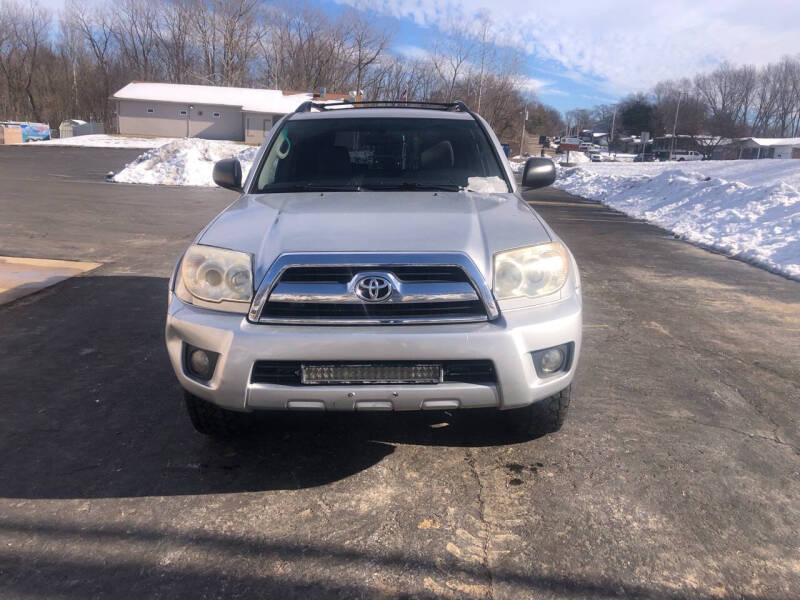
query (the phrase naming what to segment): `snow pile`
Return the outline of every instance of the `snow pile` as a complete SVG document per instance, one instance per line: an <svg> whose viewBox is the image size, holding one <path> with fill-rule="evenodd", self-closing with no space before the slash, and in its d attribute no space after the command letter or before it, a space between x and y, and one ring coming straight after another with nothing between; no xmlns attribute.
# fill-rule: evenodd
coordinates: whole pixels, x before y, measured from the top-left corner
<svg viewBox="0 0 800 600"><path fill-rule="evenodd" d="M574 165L581 164L590 163L591 159L584 153L579 151L570 151L568 155L566 151L560 155L559 162L563 164L566 163ZM568 161L567 156L570 156Z"/></svg>
<svg viewBox="0 0 800 600"><path fill-rule="evenodd" d="M554 186L574 194L600 201L631 216L644 219L662 227L691 242L722 251L735 257L800 280L800 160L755 160L751 161L713 161L683 165L676 163L615 163L593 164L563 170Z"/></svg>
<svg viewBox="0 0 800 600"><path fill-rule="evenodd" d="M171 142L175 141L175 138L146 138L126 137L102 134L90 134L92 135L77 136L36 142L36 147L47 146L95 147L106 148L137 148L146 149L155 148Z"/></svg>
<svg viewBox="0 0 800 600"><path fill-rule="evenodd" d="M243 177L249 172L257 152L258 148L230 142L208 140L193 138L186 138L172 141L162 146L145 152L113 177L113 182L170 185L203 186L213 186L212 171L215 162L225 158L236 158L241 162Z"/></svg>

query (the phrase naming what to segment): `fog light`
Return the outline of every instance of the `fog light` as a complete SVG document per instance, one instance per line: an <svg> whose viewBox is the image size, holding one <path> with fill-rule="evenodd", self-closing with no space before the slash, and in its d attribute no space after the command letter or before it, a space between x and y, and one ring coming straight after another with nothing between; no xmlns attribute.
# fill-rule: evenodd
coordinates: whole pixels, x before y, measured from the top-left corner
<svg viewBox="0 0 800 600"><path fill-rule="evenodd" d="M552 373L560 370L564 362L564 352L559 348L552 348L543 352L541 362L542 371L545 373Z"/></svg>
<svg viewBox="0 0 800 600"><path fill-rule="evenodd" d="M569 343L537 351L532 353L534 365L537 373L539 377L549 377L561 372L569 370L572 356L573 343Z"/></svg>
<svg viewBox="0 0 800 600"><path fill-rule="evenodd" d="M189 375L202 380L209 380L213 375L218 355L217 353L187 345L185 354L186 358L186 367Z"/></svg>
<svg viewBox="0 0 800 600"><path fill-rule="evenodd" d="M197 349L192 352L190 356L190 364L191 368L196 374L207 377L210 367L210 359L207 353L203 350Z"/></svg>

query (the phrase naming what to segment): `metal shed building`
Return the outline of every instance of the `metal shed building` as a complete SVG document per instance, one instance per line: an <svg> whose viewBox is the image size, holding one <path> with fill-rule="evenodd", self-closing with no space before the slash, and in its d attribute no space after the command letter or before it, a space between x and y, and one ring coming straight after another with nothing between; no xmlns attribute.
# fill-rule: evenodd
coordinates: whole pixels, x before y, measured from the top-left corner
<svg viewBox="0 0 800 600"><path fill-rule="evenodd" d="M313 98L313 93L286 93L278 90L141 82L131 82L113 95L111 99L115 102L119 133L125 135L164 137L196 137L208 139L239 141L256 144L260 144L275 121L282 116L294 111L300 104Z"/></svg>
<svg viewBox="0 0 800 600"><path fill-rule="evenodd" d="M720 144L712 155L713 159L783 159L800 158L800 154L797 150L800 146L800 138L759 138L749 137L731 141L726 144Z"/></svg>

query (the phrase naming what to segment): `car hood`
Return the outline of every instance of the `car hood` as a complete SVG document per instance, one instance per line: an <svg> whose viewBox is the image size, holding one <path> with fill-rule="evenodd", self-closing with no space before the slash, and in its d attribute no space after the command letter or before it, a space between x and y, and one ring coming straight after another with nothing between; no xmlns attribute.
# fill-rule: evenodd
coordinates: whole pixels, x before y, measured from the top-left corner
<svg viewBox="0 0 800 600"><path fill-rule="evenodd" d="M282 254L300 252L461 252L468 255L486 278L490 275L492 255L501 250L550 241L550 232L523 200L513 194L484 194L472 192L336 192L316 193L244 195L219 215L199 237L198 243L248 252L254 256L255 281L260 281L273 261Z"/></svg>

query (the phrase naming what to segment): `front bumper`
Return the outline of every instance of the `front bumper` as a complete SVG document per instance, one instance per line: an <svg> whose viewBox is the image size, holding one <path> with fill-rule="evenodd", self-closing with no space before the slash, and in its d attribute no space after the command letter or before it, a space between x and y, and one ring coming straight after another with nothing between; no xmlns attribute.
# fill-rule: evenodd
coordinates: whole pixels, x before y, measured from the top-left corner
<svg viewBox="0 0 800 600"><path fill-rule="evenodd" d="M509 409L525 406L559 392L571 384L581 351L582 308L580 295L574 294L563 300L530 308L505 311L494 321L458 324L358 326L301 326L253 324L242 315L213 311L185 304L172 293L166 323L166 343L171 362L180 383L190 393L230 410L412 410L493 407ZM455 383L428 385L291 386L250 383L252 367L256 360L335 361L391 361L484 360L493 360L498 385ZM569 370L546 378L537 377L531 352L570 342L575 345ZM184 344L219 353L214 375L209 382L200 382L187 374L184 363Z"/></svg>

